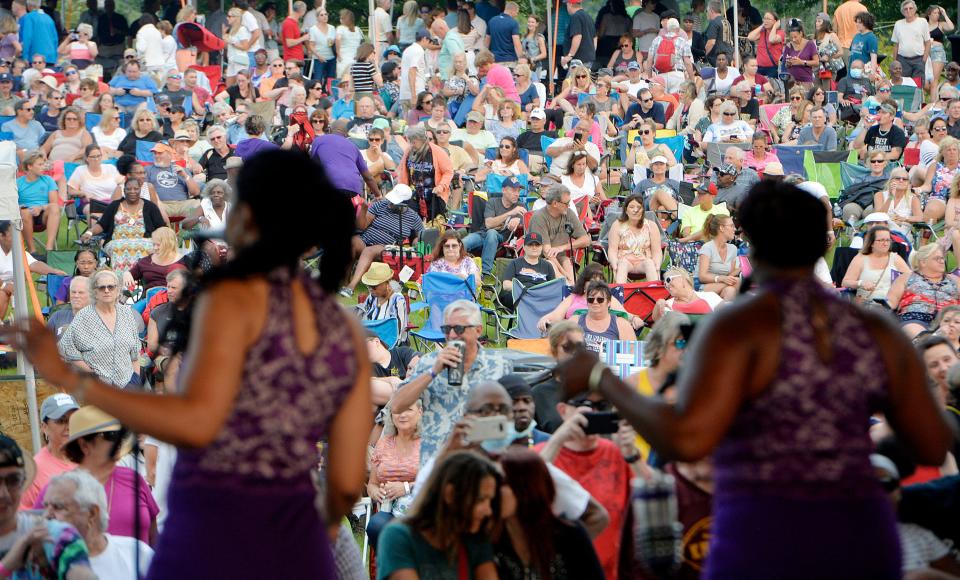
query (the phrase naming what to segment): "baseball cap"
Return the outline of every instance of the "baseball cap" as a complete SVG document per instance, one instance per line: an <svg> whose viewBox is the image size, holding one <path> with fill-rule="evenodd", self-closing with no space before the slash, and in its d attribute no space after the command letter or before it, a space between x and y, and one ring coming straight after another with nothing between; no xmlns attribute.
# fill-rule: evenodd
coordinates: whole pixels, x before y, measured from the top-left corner
<svg viewBox="0 0 960 580"><path fill-rule="evenodd" d="M22 487L25 490L31 484L36 474L36 466L32 457L23 453L19 445L15 440L4 434L0 434L0 467L19 467L24 469L26 477Z"/></svg>
<svg viewBox="0 0 960 580"><path fill-rule="evenodd" d="M541 234L534 232L529 232L524 238L524 244L527 245L532 244L530 243L543 245L543 240Z"/></svg>
<svg viewBox="0 0 960 580"><path fill-rule="evenodd" d="M56 89L58 87L58 83L55 77L46 75L38 79L38 80L52 89Z"/></svg>
<svg viewBox="0 0 960 580"><path fill-rule="evenodd" d="M159 153L167 153L173 155L175 154L175 150L171 146L167 144L162 142L157 142L151 149L152 152Z"/></svg>
<svg viewBox="0 0 960 580"><path fill-rule="evenodd" d="M658 84L662 87L665 87L666 83L664 78L660 75L656 75L651 78L649 82L652 84L654 83Z"/></svg>
<svg viewBox="0 0 960 580"><path fill-rule="evenodd" d="M45 421L48 419L57 420L62 418L68 411L80 409L76 401L71 395L64 393L56 393L46 398L41 405L40 414L41 421Z"/></svg>
<svg viewBox="0 0 960 580"><path fill-rule="evenodd" d="M375 119L372 123L372 127L377 129L386 130L390 129L390 122L386 119L381 117Z"/></svg>
<svg viewBox="0 0 960 580"><path fill-rule="evenodd" d="M513 400L522 397L532 397L533 393L532 389L528 381L518 374L508 374L501 377L498 381L505 389Z"/></svg>
<svg viewBox="0 0 960 580"><path fill-rule="evenodd" d="M172 102L168 94L159 93L154 98L156 104L160 104L164 103L169 104Z"/></svg>
<svg viewBox="0 0 960 580"><path fill-rule="evenodd" d="M478 122L483 123L484 119L483 115L477 111L472 111L467 114L466 121L474 121Z"/></svg>
<svg viewBox="0 0 960 580"><path fill-rule="evenodd" d="M124 57L129 56L137 56L137 52L136 49L132 48L128 48L124 50L123 55Z"/></svg>
<svg viewBox="0 0 960 580"><path fill-rule="evenodd" d="M736 175L737 171L736 167L732 164L728 163L723 163L716 170L718 174Z"/></svg>
<svg viewBox="0 0 960 580"><path fill-rule="evenodd" d="M502 183L502 187L521 188L522 184L514 177L507 177Z"/></svg>
<svg viewBox="0 0 960 580"><path fill-rule="evenodd" d="M409 185L403 184L396 184L392 190L384 196L389 202L395 205L398 205L411 199L413 194L412 190Z"/></svg>
<svg viewBox="0 0 960 580"><path fill-rule="evenodd" d="M630 61L627 66L628 71L629 70L641 70L641 68L638 62L636 61Z"/></svg>
<svg viewBox="0 0 960 580"><path fill-rule="evenodd" d="M13 76L9 73L0 73L0 82L13 82Z"/></svg>
<svg viewBox="0 0 960 580"><path fill-rule="evenodd" d="M529 114L529 118L534 119L540 119L545 120L546 118L545 112L543 108L537 107L532 110ZM0 75L0 80L2 80L2 75Z"/></svg>
<svg viewBox="0 0 960 580"><path fill-rule="evenodd" d="M716 184L706 181L697 186L697 192L713 195L717 195L717 189Z"/></svg>
<svg viewBox="0 0 960 580"><path fill-rule="evenodd" d="M421 29L416 32L415 39L417 42L425 38L432 38L432 34L427 30Z"/></svg>
<svg viewBox="0 0 960 580"><path fill-rule="evenodd" d="M665 156L661 155L655 155L650 161L651 164L656 163L663 163L667 165L668 161Z"/></svg>

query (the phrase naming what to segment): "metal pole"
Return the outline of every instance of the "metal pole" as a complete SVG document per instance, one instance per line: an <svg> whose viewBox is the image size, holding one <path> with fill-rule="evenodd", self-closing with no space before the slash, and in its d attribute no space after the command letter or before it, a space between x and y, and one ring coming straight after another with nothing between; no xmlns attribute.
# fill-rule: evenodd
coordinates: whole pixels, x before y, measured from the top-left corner
<svg viewBox="0 0 960 580"><path fill-rule="evenodd" d="M733 10L733 30L734 52L734 61L739 70L743 68L740 62L739 37L738 33L739 29L738 8L739 0L733 0L732 6Z"/></svg>
<svg viewBox="0 0 960 580"><path fill-rule="evenodd" d="M555 26L552 20L552 0L546 0L547 22L546 30L547 34L547 45L548 49L547 68L548 77L547 75L548 86L551 93L553 92L555 57L555 40L556 36L555 31ZM553 18L558 17L554 13Z"/></svg>
<svg viewBox="0 0 960 580"><path fill-rule="evenodd" d="M13 270L14 292L14 306L15 320L24 321L30 317L27 307L26 275L29 275L25 269L24 248L22 237L23 224L21 219L16 219L11 221L14 229L13 236ZM42 447L40 433L36 383L34 368L25 358L22 353L18 351L17 356L17 364L18 372L24 375L32 444L35 455Z"/></svg>

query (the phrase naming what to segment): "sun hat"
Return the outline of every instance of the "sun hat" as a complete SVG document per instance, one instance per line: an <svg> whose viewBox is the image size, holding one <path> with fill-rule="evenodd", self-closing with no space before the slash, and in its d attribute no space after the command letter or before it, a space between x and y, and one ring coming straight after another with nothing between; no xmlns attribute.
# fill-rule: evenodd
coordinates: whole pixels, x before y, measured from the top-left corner
<svg viewBox="0 0 960 580"><path fill-rule="evenodd" d="M372 288L393 278L393 272L389 265L382 262L373 262L361 279L361 282L369 288Z"/></svg>

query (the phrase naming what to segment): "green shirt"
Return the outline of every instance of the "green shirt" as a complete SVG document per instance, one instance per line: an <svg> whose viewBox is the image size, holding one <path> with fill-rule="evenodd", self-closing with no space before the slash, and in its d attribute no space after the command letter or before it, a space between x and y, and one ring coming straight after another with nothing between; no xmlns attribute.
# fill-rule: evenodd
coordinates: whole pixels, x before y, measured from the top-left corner
<svg viewBox="0 0 960 580"><path fill-rule="evenodd" d="M406 524L396 520L384 528L379 538L377 550L377 580L386 580L395 572L405 569L416 570L420 578L434 580L459 580L459 558L451 562L445 553L431 546L423 536L409 528ZM466 537L464 544L469 565L469 578L473 578L475 570L482 564L493 561L493 549L487 538L480 535Z"/></svg>

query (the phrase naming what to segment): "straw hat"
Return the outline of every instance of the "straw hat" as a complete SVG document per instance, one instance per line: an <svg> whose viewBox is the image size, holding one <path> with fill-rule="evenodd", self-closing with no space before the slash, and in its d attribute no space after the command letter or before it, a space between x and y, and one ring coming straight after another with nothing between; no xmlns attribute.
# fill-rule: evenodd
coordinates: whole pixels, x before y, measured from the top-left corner
<svg viewBox="0 0 960 580"><path fill-rule="evenodd" d="M69 421L69 428L70 436L62 448L67 449L72 445L79 448L78 439L99 433L116 432L121 431L122 427L117 419L96 407L87 405L82 407L71 415ZM119 457L129 453L131 446L129 440L122 446Z"/></svg>
<svg viewBox="0 0 960 580"><path fill-rule="evenodd" d="M365 274L361 278L362 283L369 288L372 288L393 278L393 272L388 264L381 262L373 262Z"/></svg>

